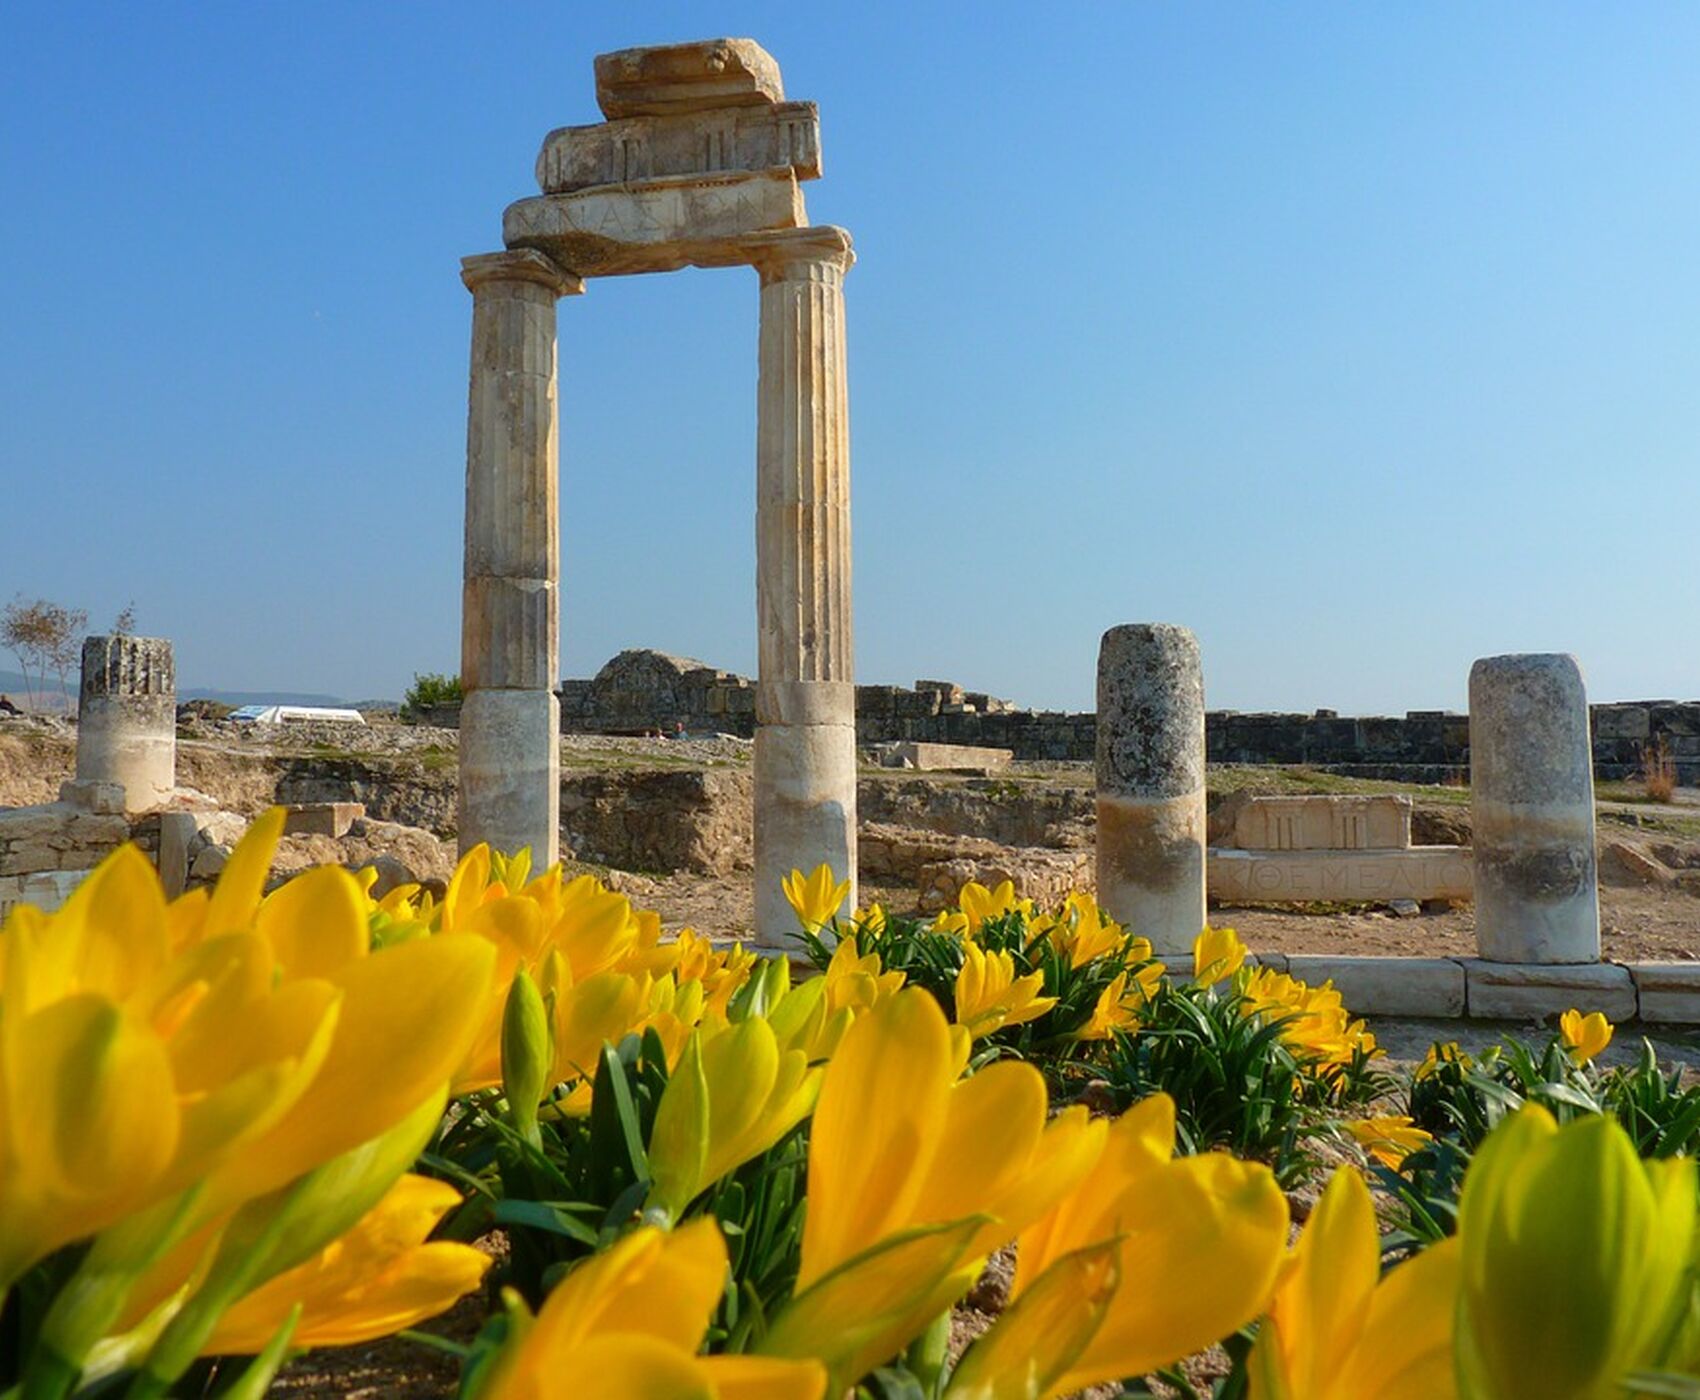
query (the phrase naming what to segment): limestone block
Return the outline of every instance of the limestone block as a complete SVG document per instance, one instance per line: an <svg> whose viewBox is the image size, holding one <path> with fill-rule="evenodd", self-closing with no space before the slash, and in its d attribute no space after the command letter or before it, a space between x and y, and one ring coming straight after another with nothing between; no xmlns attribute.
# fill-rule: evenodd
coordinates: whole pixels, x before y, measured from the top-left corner
<svg viewBox="0 0 1700 1400"><path fill-rule="evenodd" d="M190 866L189 875L198 882L210 882L216 880L229 860L232 848L219 844L210 844L203 847L196 853Z"/></svg>
<svg viewBox="0 0 1700 1400"><path fill-rule="evenodd" d="M1573 1008L1586 1012L1601 1011L1612 1021L1632 1020L1637 1012L1636 986L1628 970L1613 964L1551 964L1507 963L1478 959L1461 960L1466 973L1468 1014L1475 1019L1539 1019Z"/></svg>
<svg viewBox="0 0 1700 1400"><path fill-rule="evenodd" d="M726 108L709 113L629 118L592 125L563 127L546 136L538 158L536 172L540 189L546 194L570 193L582 189L660 177L743 171L791 171L799 181L818 178L821 172L818 110L813 102L794 102L771 106Z"/></svg>
<svg viewBox="0 0 1700 1400"><path fill-rule="evenodd" d="M125 791L121 784L101 781L72 779L62 783L59 790L59 801L92 813L107 815L122 815L125 810Z"/></svg>
<svg viewBox="0 0 1700 1400"><path fill-rule="evenodd" d="M21 877L13 876L0 876L0 920L4 919L11 909L21 902Z"/></svg>
<svg viewBox="0 0 1700 1400"><path fill-rule="evenodd" d="M1295 797L1250 797L1237 806L1232 845L1245 850L1385 850L1409 848L1411 844L1412 801L1404 796L1319 795Z"/></svg>
<svg viewBox="0 0 1700 1400"><path fill-rule="evenodd" d="M559 765L559 706L553 692L529 690L479 690L467 694L462 705L459 752L460 762L459 836L463 851L480 840L509 855L526 846L532 851L534 868L543 868L558 859L560 770Z"/></svg>
<svg viewBox="0 0 1700 1400"><path fill-rule="evenodd" d="M1470 678L1471 794L1478 944L1484 958L1508 962L1579 963L1596 961L1600 954L1592 758L1583 675L1574 657L1554 653L1483 658L1473 665Z"/></svg>
<svg viewBox="0 0 1700 1400"><path fill-rule="evenodd" d="M1700 1024L1700 962L1647 962L1627 965L1637 991L1640 1019L1647 1022L1671 1024Z"/></svg>
<svg viewBox="0 0 1700 1400"><path fill-rule="evenodd" d="M1650 711L1646 706L1629 704L1608 704L1591 707L1591 724L1595 739L1645 741L1650 737Z"/></svg>
<svg viewBox="0 0 1700 1400"><path fill-rule="evenodd" d="M0 843L45 842L63 832L77 810L64 802L58 802L0 810Z"/></svg>
<svg viewBox="0 0 1700 1400"><path fill-rule="evenodd" d="M18 902L32 905L44 912L51 913L62 907L74 891L92 871L85 869L73 870L47 871L25 876L20 881Z"/></svg>
<svg viewBox="0 0 1700 1400"><path fill-rule="evenodd" d="M705 111L726 107L771 105L783 101L782 79L777 61L755 41L744 38L720 38L661 46L636 47L598 55L594 61L597 102L607 118Z"/></svg>
<svg viewBox="0 0 1700 1400"><path fill-rule="evenodd" d="M600 276L674 270L686 266L725 266L749 261L738 241L749 235L806 226L804 202L795 176L788 168L775 171L731 172L664 177L523 199L509 206L503 216L504 242L511 248L537 249L580 276Z"/></svg>
<svg viewBox="0 0 1700 1400"><path fill-rule="evenodd" d="M189 849L199 829L196 817L193 813L168 811L160 813L158 867L161 880L167 898L175 898L187 889L190 864Z"/></svg>
<svg viewBox="0 0 1700 1400"><path fill-rule="evenodd" d="M1013 760L1013 753L1008 749L911 741L897 741L879 746L880 760L883 766L909 767L919 771L971 770L984 773L1000 772L1008 768Z"/></svg>
<svg viewBox="0 0 1700 1400"><path fill-rule="evenodd" d="M43 841L14 842L0 851L0 875L26 875L36 872L58 870L62 864L60 849Z"/></svg>
<svg viewBox="0 0 1700 1400"><path fill-rule="evenodd" d="M1274 903L1329 901L1388 902L1392 900L1470 899L1472 887L1471 853L1467 848L1435 846L1396 851L1246 851L1212 847L1208 859L1208 887L1212 899Z"/></svg>
<svg viewBox="0 0 1700 1400"><path fill-rule="evenodd" d="M1167 624L1134 624L1112 628L1102 636L1097 675L1098 716L1096 754L1098 896L1105 910L1134 932L1150 939L1159 954L1188 950L1205 921L1205 865L1204 706L1201 662L1196 638L1187 629Z"/></svg>
<svg viewBox="0 0 1700 1400"><path fill-rule="evenodd" d="M327 801L289 804L285 809L284 835L315 834L339 838L347 834L353 823L364 818L366 811L364 804L356 802Z"/></svg>
<svg viewBox="0 0 1700 1400"><path fill-rule="evenodd" d="M958 857L922 864L917 873L918 910L927 915L958 905L962 888L971 881L992 888L1008 880L1019 897L1031 899L1037 909L1054 910L1071 891L1090 891L1093 876L1091 854L1086 851L1069 851L1040 848L1001 849L996 855L983 857Z"/></svg>
<svg viewBox="0 0 1700 1400"><path fill-rule="evenodd" d="M1315 986L1331 980L1354 1015L1390 1015L1436 1017L1457 1017L1466 1014L1466 977L1463 964L1454 959L1380 956L1334 956L1289 954L1286 969L1293 976Z"/></svg>

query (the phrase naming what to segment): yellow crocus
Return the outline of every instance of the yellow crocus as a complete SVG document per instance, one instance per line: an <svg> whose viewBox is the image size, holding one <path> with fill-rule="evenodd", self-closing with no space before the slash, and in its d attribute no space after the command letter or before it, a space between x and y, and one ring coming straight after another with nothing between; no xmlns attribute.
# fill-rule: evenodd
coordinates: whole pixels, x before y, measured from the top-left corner
<svg viewBox="0 0 1700 1400"><path fill-rule="evenodd" d="M1344 1166L1334 1173L1292 1253L1254 1347L1249 1368L1253 1400L1444 1400L1457 1394L1453 1371L1453 1329L1458 1290L1459 1257L1456 1238L1431 1247L1381 1276L1380 1243L1370 1193L1356 1170Z"/></svg>
<svg viewBox="0 0 1700 1400"><path fill-rule="evenodd" d="M1573 1008L1564 1012L1560 1019L1560 1030L1562 1039L1572 1060L1578 1065L1592 1062L1611 1043L1615 1028L1600 1011L1585 1015Z"/></svg>
<svg viewBox="0 0 1700 1400"><path fill-rule="evenodd" d="M974 1039L990 1035L1006 1026L1024 1023L1044 1015L1056 1004L1057 998L1039 995L1044 973L1034 972L1017 978L1012 953L1005 951L984 952L976 943L964 944L964 961L954 984L955 1020L966 1028Z"/></svg>
<svg viewBox="0 0 1700 1400"><path fill-rule="evenodd" d="M1018 898L1012 881L1004 880L992 889L971 880L963 886L958 894L958 908L965 921L964 934L971 938L977 935L986 923L1016 911L1031 915L1032 900Z"/></svg>
<svg viewBox="0 0 1700 1400"><path fill-rule="evenodd" d="M346 1346L385 1336L435 1316L478 1287L492 1260L477 1249L456 1242L424 1242L439 1220L460 1201L459 1194L445 1183L405 1174L358 1224L309 1260L276 1276L223 1313L202 1352L207 1355L253 1354L263 1349L296 1304L303 1309L290 1343L295 1347Z"/></svg>
<svg viewBox="0 0 1700 1400"><path fill-rule="evenodd" d="M837 916L850 892L850 880L839 881L828 864L822 863L806 876L799 870L793 870L782 882L783 893L795 912L803 929L811 933L817 933Z"/></svg>
<svg viewBox="0 0 1700 1400"><path fill-rule="evenodd" d="M1419 1065L1412 1076L1418 1082L1433 1076L1444 1064L1454 1064L1463 1069L1469 1069L1474 1061L1455 1041L1431 1043L1423 1061Z"/></svg>
<svg viewBox="0 0 1700 1400"><path fill-rule="evenodd" d="M1110 1039L1116 1032L1133 1033L1139 1026L1138 1007L1150 997L1133 973L1125 970L1116 975L1100 992L1091 1015L1085 1023L1073 1033L1076 1040L1086 1041ZM1152 981L1160 981L1163 968L1155 964L1156 977ZM1135 982L1135 991L1131 995L1127 989L1131 979Z"/></svg>
<svg viewBox="0 0 1700 1400"><path fill-rule="evenodd" d="M1195 939L1193 947L1194 984L1201 987L1213 986L1233 976L1245 962L1247 950L1233 928L1216 929L1207 924Z"/></svg>
<svg viewBox="0 0 1700 1400"><path fill-rule="evenodd" d="M1102 1152L1088 1175L1021 1235L1011 1299L1015 1304L1078 1250L1114 1241L1121 1283L1085 1347L1042 1392L1047 1397L1068 1394L1097 1383L1148 1372L1208 1346L1258 1316L1270 1297L1286 1246L1288 1205L1268 1168L1217 1152L1174 1159L1174 1102L1160 1093L1140 1103L1109 1125Z"/></svg>
<svg viewBox="0 0 1700 1400"><path fill-rule="evenodd" d="M823 975L828 1009L833 1012L848 1008L857 1013L868 1010L892 996L904 985L906 974L900 970L885 971L877 953L860 954L854 937L846 937L839 942Z"/></svg>
<svg viewBox="0 0 1700 1400"><path fill-rule="evenodd" d="M650 1201L676 1219L700 1192L773 1145L809 1113L822 1071L811 1068L802 1050L781 1051L775 1031L763 1018L749 1018L706 1038L700 1030L691 1036L657 1106L648 1153L652 1177Z"/></svg>
<svg viewBox="0 0 1700 1400"><path fill-rule="evenodd" d="M971 1284L983 1258L1047 1210L1087 1174L1101 1144L1104 1128L1075 1107L1049 1121L1043 1077L1029 1065L1004 1060L958 1083L960 1050L935 1000L921 989L907 989L887 999L854 1023L826 1070L811 1129L806 1215L796 1296L779 1314L760 1349L771 1355L822 1358L838 1384L847 1385L902 1348Z"/></svg>
<svg viewBox="0 0 1700 1400"><path fill-rule="evenodd" d="M644 1226L579 1265L557 1285L534 1320L520 1315L521 1324L499 1358L479 1400L549 1400L560 1393L564 1376L593 1377L598 1400L823 1400L826 1372L813 1360L784 1361L754 1356L698 1357L696 1353L725 1285L728 1258L716 1221L701 1217L671 1233Z"/></svg>
<svg viewBox="0 0 1700 1400"><path fill-rule="evenodd" d="M1065 899L1061 917L1051 925L1048 934L1054 945L1069 958L1071 968L1077 969L1098 958L1117 952L1125 942L1124 962L1132 964L1149 960L1152 950L1149 940L1141 938L1129 940L1125 929L1101 910L1094 898L1085 892L1072 892Z"/></svg>
<svg viewBox="0 0 1700 1400"><path fill-rule="evenodd" d="M1610 1115L1586 1115L1560 1127L1544 1108L1527 1105L1488 1136L1467 1172L1457 1218L1462 1261L1456 1354L1461 1394L1473 1400L1617 1400L1632 1372L1659 1370L1691 1299L1691 1258L1696 1225L1696 1165L1684 1157L1642 1161L1622 1127Z"/></svg>
<svg viewBox="0 0 1700 1400"><path fill-rule="evenodd" d="M1410 1117L1401 1115L1385 1115L1343 1121L1342 1125L1356 1142L1376 1160L1394 1170L1400 1169L1407 1157L1434 1141L1432 1135L1416 1125Z"/></svg>

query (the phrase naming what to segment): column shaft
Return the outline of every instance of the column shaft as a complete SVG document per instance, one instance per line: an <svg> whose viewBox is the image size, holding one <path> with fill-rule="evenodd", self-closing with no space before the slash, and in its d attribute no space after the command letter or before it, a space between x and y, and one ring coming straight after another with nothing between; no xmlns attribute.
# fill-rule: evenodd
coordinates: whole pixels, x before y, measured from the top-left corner
<svg viewBox="0 0 1700 1400"><path fill-rule="evenodd" d="M774 240L756 261L761 276L757 460L757 595L759 659L755 761L755 912L757 941L777 948L791 940L798 925L779 888L786 873L825 862L852 886L846 906L854 908L856 868L856 775L852 646L848 423L843 278L851 260L847 235L812 230L794 240Z"/></svg>
<svg viewBox="0 0 1700 1400"><path fill-rule="evenodd" d="M582 290L582 284L539 253L524 250L463 259L463 278L474 297L468 429L461 677L465 695L461 714L459 831L462 848L483 840L506 853L529 846L539 867L558 859L559 803L559 581L556 299Z"/></svg>

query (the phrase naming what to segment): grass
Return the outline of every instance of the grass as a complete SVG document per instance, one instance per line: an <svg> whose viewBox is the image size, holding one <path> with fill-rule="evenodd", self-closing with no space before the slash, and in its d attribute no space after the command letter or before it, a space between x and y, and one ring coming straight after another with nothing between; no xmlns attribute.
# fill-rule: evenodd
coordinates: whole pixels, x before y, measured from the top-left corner
<svg viewBox="0 0 1700 1400"><path fill-rule="evenodd" d="M1237 792L1265 795L1355 794L1370 795L1401 794L1419 797L1425 802L1444 805L1468 806L1469 788L1448 785L1404 783L1348 777L1304 766L1242 765L1210 765L1207 772L1207 790L1214 796Z"/></svg>

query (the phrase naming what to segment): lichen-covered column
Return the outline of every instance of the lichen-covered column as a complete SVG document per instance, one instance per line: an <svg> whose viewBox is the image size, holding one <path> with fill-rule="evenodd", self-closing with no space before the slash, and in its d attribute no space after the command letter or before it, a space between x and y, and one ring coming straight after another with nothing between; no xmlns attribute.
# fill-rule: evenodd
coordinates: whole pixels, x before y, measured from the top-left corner
<svg viewBox="0 0 1700 1400"><path fill-rule="evenodd" d="M1188 629L1168 624L1131 624L1112 628L1102 637L1097 676L1096 763L1097 802L1096 860L1099 903L1133 933L1148 938L1159 955L1189 954L1206 917L1206 817L1204 704L1201 659L1197 640Z"/></svg>
<svg viewBox="0 0 1700 1400"><path fill-rule="evenodd" d="M85 638L82 650L75 779L80 783L122 784L125 812L147 811L163 803L174 790L176 711L173 649L169 640L122 635L96 635Z"/></svg>
<svg viewBox="0 0 1700 1400"><path fill-rule="evenodd" d="M511 251L463 259L462 277L474 298L468 428L461 676L459 835L462 849L484 840L505 853L529 846L536 867L556 861L559 843L559 579L556 300L582 291L582 282L536 251Z"/></svg>
<svg viewBox="0 0 1700 1400"><path fill-rule="evenodd" d="M854 908L856 868L856 762L852 652L849 459L843 279L853 259L847 233L825 227L765 237L752 257L761 278L760 306L756 531L759 668L754 769L755 930L757 943L779 948L793 941L798 924L781 891L781 881L794 868L808 871L823 861L852 886L845 907Z"/></svg>
<svg viewBox="0 0 1700 1400"><path fill-rule="evenodd" d="M1600 951L1594 800L1589 714L1581 669L1573 656L1561 654L1518 654L1479 659L1472 668L1469 685L1471 793L1475 918L1480 955L1488 960L1523 963L1598 962Z"/></svg>

